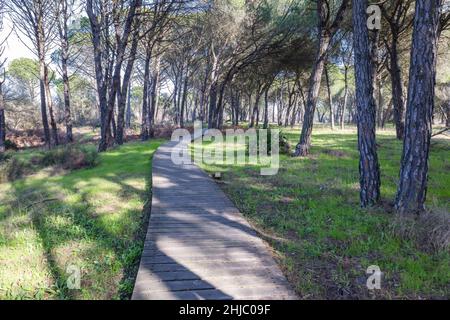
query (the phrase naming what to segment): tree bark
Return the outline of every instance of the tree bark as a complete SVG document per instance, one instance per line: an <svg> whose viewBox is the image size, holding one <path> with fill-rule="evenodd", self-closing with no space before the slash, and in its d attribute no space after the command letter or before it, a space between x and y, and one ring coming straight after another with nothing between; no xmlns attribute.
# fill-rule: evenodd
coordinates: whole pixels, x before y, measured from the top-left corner
<svg viewBox="0 0 450 320"><path fill-rule="evenodd" d="M373 75L371 61L371 55L366 13L367 5L367 0L359 0L353 2L353 23L355 62L356 99L358 119L357 123L358 131L358 145L360 156L359 164L360 180L360 203L362 207L370 206L375 204L379 201L380 195L380 175L376 144L375 130L376 124L376 104L373 92Z"/></svg>
<svg viewBox="0 0 450 320"><path fill-rule="evenodd" d="M442 8L442 0L417 0L416 3L409 79L408 102L406 114L405 131L400 173L400 179L395 204L397 211L401 214L415 213L423 211L426 198L427 188L428 160L432 129L432 123L434 104L437 51L438 31L440 16Z"/></svg>
<svg viewBox="0 0 450 320"><path fill-rule="evenodd" d="M45 75L46 71L45 61L45 57L41 54L39 58L40 70L40 80L39 78L40 86L40 103L42 120L44 133L44 138L47 148L51 148L51 139L49 126L47 114L47 108L45 82Z"/></svg>
<svg viewBox="0 0 450 320"><path fill-rule="evenodd" d="M150 125L148 103L148 98L150 75L150 64L151 60L152 52L151 48L147 48L146 59L145 57L144 75L143 98L142 107L141 140L145 141L149 139L149 133Z"/></svg>
<svg viewBox="0 0 450 320"><path fill-rule="evenodd" d="M110 139L111 134L111 125L109 121L107 124L105 120L108 112L107 87L106 75L109 73L107 68L103 68L103 63L102 58L103 54L102 39L101 35L102 31L101 20L95 13L94 5L92 0L86 0L86 10L90 23L92 35L92 42L94 50L94 62L96 83L97 89L100 114L101 133L102 141L99 147L99 151L106 150L107 145L106 141Z"/></svg>
<svg viewBox="0 0 450 320"><path fill-rule="evenodd" d="M209 98L209 106L208 125L208 129L210 129L214 127L214 116L217 105L217 83L213 82L210 87Z"/></svg>
<svg viewBox="0 0 450 320"><path fill-rule="evenodd" d="M157 113L159 102L159 93L160 87L159 83L160 79L160 66L161 56L158 56L156 59L152 81L150 96L151 106L150 104L149 117L150 129L149 131L150 137L154 138L154 125Z"/></svg>
<svg viewBox="0 0 450 320"><path fill-rule="evenodd" d="M330 22L330 17L332 14L327 2L323 0L318 0L317 5L319 16L319 45L309 83L309 88L307 102L305 109L304 118L300 140L296 147L295 156L305 156L309 154L311 143L311 138L315 111L319 94L322 76L325 62L331 40L343 19L343 16L348 5L349 1L343 0L340 7L337 12L334 21Z"/></svg>
<svg viewBox="0 0 450 320"><path fill-rule="evenodd" d="M1 82L0 85L0 153L1 153L5 152L6 148L5 144L6 140L6 130L5 109L5 103L3 93L3 82Z"/></svg>
<svg viewBox="0 0 450 320"><path fill-rule="evenodd" d="M49 71L47 66L45 66L44 84L45 88L45 92L47 100L48 107L50 118L51 129L52 129L53 142L55 146L59 145L58 129L57 126L54 115L53 106L53 102L52 100L50 86Z"/></svg>
<svg viewBox="0 0 450 320"><path fill-rule="evenodd" d="M115 35L116 41L115 64L113 70L112 82L111 83L108 92L108 97L105 111L100 125L104 128L101 133L101 137L98 149L101 152L107 150L111 143L110 125L111 125L114 112L114 107L116 102L116 98L119 98L121 87L121 72L126 49L134 20L136 16L136 10L142 5L142 0L134 0L131 4L123 27L119 27L120 22L114 21L116 29L116 33ZM117 138L117 134L123 127L119 128L116 124L116 140Z"/></svg>
<svg viewBox="0 0 450 320"><path fill-rule="evenodd" d="M249 127L252 128L255 126L255 122L257 126L258 125L259 111L259 105L261 96L263 91L261 90L261 86L259 86L256 94L255 100L251 114L251 117Z"/></svg>
<svg viewBox="0 0 450 320"><path fill-rule="evenodd" d="M331 91L331 87L330 82L328 68L326 64L325 67L325 74L327 89L329 103L330 113L330 121L331 129L334 130L335 128L334 110L333 107L333 100Z"/></svg>
<svg viewBox="0 0 450 320"><path fill-rule="evenodd" d="M118 112L117 131L116 140L117 144L122 145L124 140L125 116L126 103L126 99L129 94L129 85L130 87L132 73L136 57L138 47L139 33L138 25L140 20L137 20L135 24L135 30L132 37L133 37L128 60L124 75L121 87L118 91L117 101L118 103Z"/></svg>
<svg viewBox="0 0 450 320"><path fill-rule="evenodd" d="M126 115L125 124L126 129L130 129L131 127L132 114L131 101L132 91L131 93L132 88L131 85L131 81L130 81L128 86L127 103Z"/></svg>
<svg viewBox="0 0 450 320"><path fill-rule="evenodd" d="M343 104L340 116L340 122L341 130L344 130L345 122L345 112L347 107L348 97L348 66L345 66L344 73L344 95Z"/></svg>
<svg viewBox="0 0 450 320"><path fill-rule="evenodd" d="M64 89L64 120L66 128L66 143L70 143L73 142L72 121L71 111L70 90L70 85L68 71L69 49L68 29L69 11L68 4L67 0L59 1L60 7L57 9L58 13L58 28L61 44L61 65L62 77Z"/></svg>
<svg viewBox="0 0 450 320"><path fill-rule="evenodd" d="M184 128L185 113L186 105L187 94L188 84L188 73L187 71L184 80L183 90L181 103L180 122L180 127L183 128Z"/></svg>
<svg viewBox="0 0 450 320"><path fill-rule="evenodd" d="M269 85L268 85L265 90L264 95L264 101L265 105L264 114L264 118L263 129L268 129L269 123L269 109L268 107L269 103L268 98L270 87Z"/></svg>
<svg viewBox="0 0 450 320"><path fill-rule="evenodd" d="M396 33L393 32L396 30L391 28L393 37L390 50L390 61L391 69L390 67L391 78L392 96L394 116L394 120L396 128L396 133L397 139L402 140L404 133L404 116L405 104L403 96L403 87L401 73L401 69L399 64L398 51L398 39Z"/></svg>
<svg viewBox="0 0 450 320"><path fill-rule="evenodd" d="M320 87L326 56L330 42L330 37L327 33L320 36L318 55L316 57L316 61L313 67L313 71L310 78L310 85L308 93L307 103L305 107L305 111L301 135L299 144L296 147L295 156L307 156L310 151L312 130L313 128L314 116L318 98Z"/></svg>

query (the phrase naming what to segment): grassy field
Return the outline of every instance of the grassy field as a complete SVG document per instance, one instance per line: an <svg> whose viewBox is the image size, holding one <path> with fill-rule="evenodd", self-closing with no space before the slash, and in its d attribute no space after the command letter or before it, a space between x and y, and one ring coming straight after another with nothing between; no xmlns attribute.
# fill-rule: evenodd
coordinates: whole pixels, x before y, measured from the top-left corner
<svg viewBox="0 0 450 320"><path fill-rule="evenodd" d="M31 176L9 183L0 184L0 299L110 299L129 298L133 287L135 275L143 244L144 226L149 213L148 202L150 195L151 157L162 141L155 140L148 143L131 143L100 155L99 164L93 168L66 172L49 168L41 170ZM81 288L77 290L68 289L66 281L76 274L73 270L81 270ZM33 151L27 151L21 156L26 158L33 156Z"/></svg>
<svg viewBox="0 0 450 320"><path fill-rule="evenodd" d="M412 236L407 237L401 232L392 209L392 204L395 194L401 154L401 143L395 139L393 130L378 132L379 155L382 175L382 204L376 208L366 210L359 208L359 184L357 139L355 130L335 131L317 128L314 132L312 154L305 158L293 158L285 155L281 156L279 173L274 176L261 176L258 166L199 164L209 172L222 172L221 186L239 208L259 231L261 235L276 251L282 268L301 297L308 299L384 298L393 299L424 298L450 298L450 253L446 250L432 250ZM433 139L430 157L429 184L427 207L448 216L450 195L450 139ZM378 265L383 273L382 290L373 292L366 289L366 269L372 265ZM299 131L288 129L285 133L294 146L298 140ZM214 144L204 143L204 149L212 148Z"/></svg>

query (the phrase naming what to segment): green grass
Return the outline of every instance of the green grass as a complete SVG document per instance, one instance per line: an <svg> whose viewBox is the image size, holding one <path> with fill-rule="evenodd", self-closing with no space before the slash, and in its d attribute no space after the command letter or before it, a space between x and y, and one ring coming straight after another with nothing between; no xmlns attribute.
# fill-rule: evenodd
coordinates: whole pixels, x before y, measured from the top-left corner
<svg viewBox="0 0 450 320"><path fill-rule="evenodd" d="M143 244L144 227L149 212L147 204L150 196L151 157L162 141L156 140L148 143L131 143L100 155L100 164L94 168L78 170L63 174L46 169L26 178L10 183L0 184L0 299L111 299L128 298L133 288L136 270ZM81 272L81 290L68 289L67 281L71 274L70 266L78 267ZM32 157L33 150L22 153L22 157Z"/></svg>
<svg viewBox="0 0 450 320"><path fill-rule="evenodd" d="M395 230L392 222L395 214L392 209L392 202L395 196L401 153L401 143L395 139L393 130L378 132L379 155L382 175L382 206L366 210L359 207L359 184L357 139L355 130L341 130L315 129L311 156L304 158L294 158L281 155L279 173L274 176L260 176L259 166L219 165L200 165L209 172L222 172L221 187L279 254L281 266L302 298L389 298L396 299L419 298L450 298L450 255L449 251L433 252L422 248L419 243L402 238ZM436 210L442 210L448 214L450 194L450 160L449 153L450 139L433 139L430 158L429 182L427 207ZM369 292L366 287L366 269L371 265L378 265L384 274L381 291ZM299 130L284 130L295 147L299 135ZM212 143L205 143L204 148L211 148Z"/></svg>

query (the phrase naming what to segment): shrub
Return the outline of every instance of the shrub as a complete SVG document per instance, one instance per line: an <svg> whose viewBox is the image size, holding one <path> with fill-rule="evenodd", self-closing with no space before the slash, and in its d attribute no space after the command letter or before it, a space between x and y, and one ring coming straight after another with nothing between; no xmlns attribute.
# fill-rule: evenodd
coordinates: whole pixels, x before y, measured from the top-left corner
<svg viewBox="0 0 450 320"><path fill-rule="evenodd" d="M290 154L291 148L291 146L287 137L281 130L279 133L279 150L280 154ZM272 149L272 129L268 129L267 132L267 141L266 139L267 145L267 150L268 154L271 154ZM257 136L258 150L260 146L259 142L260 136L260 132L261 131L257 130ZM247 143L246 147L247 151L247 155L249 152L249 146Z"/></svg>
<svg viewBox="0 0 450 320"><path fill-rule="evenodd" d="M58 165L67 170L78 169L88 167L92 167L96 165L98 160L98 154L95 149L84 146L67 146L52 150L41 153L40 159L33 159L34 162L44 167Z"/></svg>
<svg viewBox="0 0 450 320"><path fill-rule="evenodd" d="M12 150L17 151L18 149L18 145L14 142L8 139L4 142L6 150Z"/></svg>
<svg viewBox="0 0 450 320"><path fill-rule="evenodd" d="M72 170L95 166L98 162L98 153L94 148L86 146L66 146L47 151L43 151L32 157L29 160L21 159L17 156L12 156L8 154L2 155L5 160L0 162L0 183L11 181L21 178L24 176L32 173L38 169L51 166L59 166L66 170Z"/></svg>
<svg viewBox="0 0 450 320"><path fill-rule="evenodd" d="M31 170L30 164L23 160L14 157L7 160L0 164L0 183L11 181L21 178L25 175L29 173Z"/></svg>
<svg viewBox="0 0 450 320"><path fill-rule="evenodd" d="M394 221L391 227L393 234L403 239L414 243L419 247L428 252L444 252L450 250L450 216L447 210L435 208L434 210L430 210L420 215L406 216L397 216Z"/></svg>
<svg viewBox="0 0 450 320"><path fill-rule="evenodd" d="M0 165L3 161L4 162L10 159L11 158L11 154L8 152L0 152Z"/></svg>

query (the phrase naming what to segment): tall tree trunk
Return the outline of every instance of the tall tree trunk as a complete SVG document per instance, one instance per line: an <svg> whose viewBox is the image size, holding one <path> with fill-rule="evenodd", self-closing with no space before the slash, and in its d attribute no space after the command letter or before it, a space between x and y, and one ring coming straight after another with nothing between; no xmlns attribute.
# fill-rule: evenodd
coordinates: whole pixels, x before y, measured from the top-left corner
<svg viewBox="0 0 450 320"><path fill-rule="evenodd" d="M183 128L184 128L185 113L186 105L187 94L188 84L188 73L187 71L185 77L184 81L182 99L181 104L180 123L180 127Z"/></svg>
<svg viewBox="0 0 450 320"><path fill-rule="evenodd" d="M150 129L149 131L150 137L154 138L154 127L155 121L157 114L159 102L159 93L160 87L159 83L160 79L160 66L161 56L158 56L155 63L153 76L152 77L152 82L150 96L150 100L151 104L149 112L149 117Z"/></svg>
<svg viewBox="0 0 450 320"><path fill-rule="evenodd" d="M440 16L442 8L442 0L417 0L415 10L413 39L412 43L409 82L405 128L405 132L398 190L395 203L396 208L400 214L404 214L423 211L426 198L427 188L428 163L430 143L432 131L432 123L434 104L437 51L438 31Z"/></svg>
<svg viewBox="0 0 450 320"><path fill-rule="evenodd" d="M70 143L73 142L72 121L71 109L70 92L70 85L68 71L69 49L69 44L68 25L70 5L67 0L64 0L59 2L57 21L59 34L61 43L61 65L62 77L64 89L64 120L66 128L66 143Z"/></svg>
<svg viewBox="0 0 450 320"><path fill-rule="evenodd" d="M92 42L94 50L94 62L95 74L98 97L98 101L100 113L101 136L104 140L110 133L111 128L109 122L106 127L104 124L107 112L107 82L105 77L108 72L107 68L103 68L102 58L103 52L101 32L102 32L102 26L100 25L99 18L95 12L94 5L92 0L86 0L86 10L90 23L92 35ZM99 145L99 150L104 147Z"/></svg>
<svg viewBox="0 0 450 320"><path fill-rule="evenodd" d="M356 98L358 118L358 145L360 156L359 166L360 178L360 201L362 208L376 204L379 200L380 196L380 175L376 144L375 130L376 124L376 104L373 92L373 75L371 61L371 55L368 32L366 11L367 7L367 0L359 0L353 2L353 23L355 62Z"/></svg>
<svg viewBox="0 0 450 320"><path fill-rule="evenodd" d="M215 82L214 81L211 85L210 89L209 98L210 101L209 106L208 125L209 130L210 129L214 127L214 116L217 105L217 83Z"/></svg>
<svg viewBox="0 0 450 320"><path fill-rule="evenodd" d="M45 83L45 63L41 57L40 59L40 80L39 78L40 86L40 103L42 120L44 133L44 138L47 148L51 148L51 141L50 132L47 114L47 104L46 100Z"/></svg>
<svg viewBox="0 0 450 320"><path fill-rule="evenodd" d="M127 101L126 118L125 125L126 129L130 129L131 127L132 110L131 107L131 98L132 94L131 90L132 90L131 86L131 82L130 80L128 87Z"/></svg>
<svg viewBox="0 0 450 320"><path fill-rule="evenodd" d="M308 93L307 103L305 109L303 124L299 145L297 143L295 155L298 156L305 156L309 154L311 143L311 138L314 120L314 116L318 98L323 71L327 53L330 42L330 35L326 34L321 34L319 42L319 47L310 80L310 85Z"/></svg>
<svg viewBox="0 0 450 320"><path fill-rule="evenodd" d="M150 66L152 51L149 47L147 51L145 60L144 73L143 100L142 105L141 136L141 140L146 141L149 137L149 131L150 127L149 118L148 97L150 76Z"/></svg>
<svg viewBox="0 0 450 320"><path fill-rule="evenodd" d="M53 142L55 146L59 145L58 129L57 126L55 119L53 108L53 102L52 100L50 86L49 71L47 66L45 66L44 76L44 80L45 92L47 100L48 107L50 118L50 122L52 130Z"/></svg>
<svg viewBox="0 0 450 320"><path fill-rule="evenodd" d="M112 142L110 131L110 126L112 122L114 113L114 107L116 103L116 97L120 102L121 98L121 73L127 45L128 44L132 26L136 16L136 10L142 6L142 0L135 0L130 4L128 13L123 27L121 27L119 31L119 26L115 24L116 32L115 36L116 40L115 64L113 70L112 81L110 85L106 109L102 123L103 128L98 149L101 152L106 150ZM117 140L118 133L123 129L122 123L119 123L120 127L115 124L116 130L115 136ZM123 118L119 115L119 122ZM120 136L118 138L120 142ZM119 109L119 114L121 113Z"/></svg>
<svg viewBox="0 0 450 320"><path fill-rule="evenodd" d="M269 125L268 123L269 121L269 111L268 104L269 106L268 96L270 88L270 85L268 85L265 90L264 95L264 102L265 106L264 113L264 118L263 129L267 129Z"/></svg>
<svg viewBox="0 0 450 320"><path fill-rule="evenodd" d="M6 138L6 130L5 109L5 103L3 93L3 82L0 82L0 153L1 153L5 152L6 148L5 144Z"/></svg>
<svg viewBox="0 0 450 320"><path fill-rule="evenodd" d="M347 107L348 97L348 66L345 66L344 73L344 95L343 104L340 117L340 125L342 130L344 130L345 122L345 112Z"/></svg>
<svg viewBox="0 0 450 320"><path fill-rule="evenodd" d="M349 3L349 0L343 0L335 16L334 21L330 21L332 14L328 1L323 0L317 0L317 5L319 17L319 45L309 83L309 88L307 102L305 109L304 118L300 140L296 147L295 156L305 156L309 154L315 111L319 94L322 76L325 62L331 40L343 19L344 14Z"/></svg>
<svg viewBox="0 0 450 320"><path fill-rule="evenodd" d="M327 89L329 103L330 113L330 121L331 129L334 130L335 126L334 112L333 105L333 100L331 90L329 75L328 68L326 64L325 66L325 73Z"/></svg>
<svg viewBox="0 0 450 320"><path fill-rule="evenodd" d="M261 87L258 87L256 95L255 100L251 114L251 118L249 127L252 128L255 126L255 123L258 124L259 111L259 107L260 99L262 94Z"/></svg>
<svg viewBox="0 0 450 320"><path fill-rule="evenodd" d="M67 67L67 58L62 58L62 74L64 89L64 118L66 129L66 143L69 143L73 142L73 137L72 126L73 128L71 111L70 92L70 86Z"/></svg>
<svg viewBox="0 0 450 320"><path fill-rule="evenodd" d="M125 116L126 102L127 96L129 96L129 90L130 84L138 47L139 39L139 30L138 26L139 20L137 20L135 27L136 29L133 33L133 37L128 60L124 75L122 84L118 91L118 114L117 129L116 142L120 145L122 145L124 140Z"/></svg>
<svg viewBox="0 0 450 320"><path fill-rule="evenodd" d="M288 82L288 86L288 105L285 116L284 126L286 127L288 126L292 108L293 106L293 95L294 97L296 83L294 81L294 84L291 91L290 87Z"/></svg>
<svg viewBox="0 0 450 320"><path fill-rule="evenodd" d="M394 123L395 121L397 139L402 140L404 135L404 116L405 104L403 96L403 87L401 73L401 69L399 64L398 51L397 44L398 46L398 38L394 32L390 50L390 61L391 69L390 67L391 78L392 96L394 116Z"/></svg>

